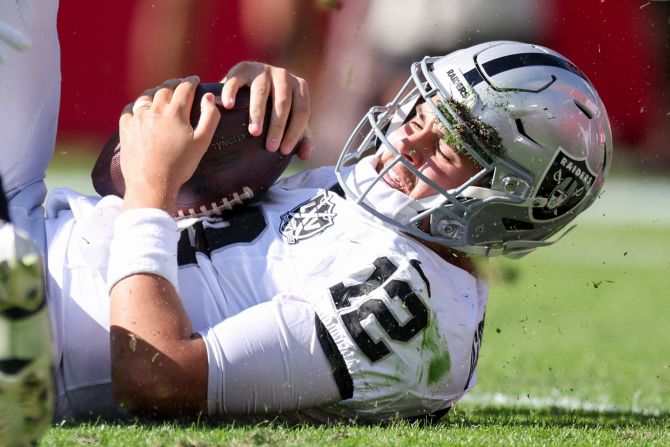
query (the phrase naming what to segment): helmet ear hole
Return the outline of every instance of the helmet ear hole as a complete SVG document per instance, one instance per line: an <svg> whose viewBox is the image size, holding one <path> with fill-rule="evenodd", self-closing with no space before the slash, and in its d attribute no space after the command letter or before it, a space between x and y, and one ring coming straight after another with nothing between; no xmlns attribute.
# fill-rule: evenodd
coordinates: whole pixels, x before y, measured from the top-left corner
<svg viewBox="0 0 670 447"><path fill-rule="evenodd" d="M511 218L503 217L501 221L505 230L508 231L530 231L534 229L534 225L530 222L520 220Z"/></svg>
<svg viewBox="0 0 670 447"><path fill-rule="evenodd" d="M494 176L493 172L490 172L482 178L477 186L478 186L486 188L490 188L492 186L493 182L493 178Z"/></svg>
<svg viewBox="0 0 670 447"><path fill-rule="evenodd" d="M516 118L515 121L518 133L534 143L539 145L537 141L536 141L531 137L528 134L525 129L522 121L520 118Z"/></svg>

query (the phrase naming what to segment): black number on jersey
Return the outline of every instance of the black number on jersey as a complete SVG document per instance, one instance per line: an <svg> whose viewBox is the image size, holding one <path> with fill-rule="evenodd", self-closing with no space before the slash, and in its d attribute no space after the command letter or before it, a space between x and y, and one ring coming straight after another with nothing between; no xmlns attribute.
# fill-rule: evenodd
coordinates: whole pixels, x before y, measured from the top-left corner
<svg viewBox="0 0 670 447"><path fill-rule="evenodd" d="M393 300L400 300L412 316L404 325L400 323L386 305L383 300L371 297L354 310L341 312L340 316L348 332L361 350L373 363L383 358L391 352L386 342L382 340L376 341L366 332L361 323L371 315L375 317L381 327L388 335L390 339L400 342L407 342L419 333L428 325L429 317L428 309L406 281L396 280L387 281L398 268L387 257L380 257L373 263L375 269L363 283L349 286L340 283L330 288L330 293L336 308L341 309L349 307L351 298L364 296L382 287L387 296ZM417 270L426 283L429 291L428 281L419 266L419 261L410 261Z"/></svg>
<svg viewBox="0 0 670 447"><path fill-rule="evenodd" d="M178 246L178 266L196 263L196 252L203 253L208 256L214 251L228 245L239 243L249 243L257 238L267 226L264 216L260 208L255 206L248 206L237 209L231 214L225 216L220 225L213 223L205 226L201 220L189 228L182 230Z"/></svg>
<svg viewBox="0 0 670 447"><path fill-rule="evenodd" d="M479 322L477 330L474 334L472 347L471 352L471 359L470 370L468 375L468 379L464 388L464 391L468 389L477 365L482 341L485 321L485 313L480 322Z"/></svg>

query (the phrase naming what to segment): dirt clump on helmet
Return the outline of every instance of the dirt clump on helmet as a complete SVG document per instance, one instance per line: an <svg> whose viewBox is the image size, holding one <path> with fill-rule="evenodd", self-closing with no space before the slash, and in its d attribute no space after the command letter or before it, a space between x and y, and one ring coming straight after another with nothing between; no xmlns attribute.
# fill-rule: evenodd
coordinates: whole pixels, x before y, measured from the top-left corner
<svg viewBox="0 0 670 447"><path fill-rule="evenodd" d="M466 150L463 144L464 143L474 149L482 146L489 150L492 155L501 155L503 151L502 140L497 130L491 126L483 122L480 118L473 116L469 109L463 104L458 101L448 97L447 101L449 108L442 103L438 107L451 126L452 130L445 129L444 141L452 147L456 151L473 159L472 155ZM457 114L457 118L451 114L450 108ZM487 154L480 154L486 157Z"/></svg>

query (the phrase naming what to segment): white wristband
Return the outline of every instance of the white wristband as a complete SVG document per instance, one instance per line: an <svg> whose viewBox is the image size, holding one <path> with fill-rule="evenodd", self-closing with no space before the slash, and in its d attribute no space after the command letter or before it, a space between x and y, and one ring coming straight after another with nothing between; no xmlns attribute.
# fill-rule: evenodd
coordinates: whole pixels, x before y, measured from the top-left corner
<svg viewBox="0 0 670 447"><path fill-rule="evenodd" d="M118 216L114 224L114 235L110 244L109 259L107 275L107 292L111 292L112 287L119 281L134 274L147 273L157 275L166 279L178 290L178 275L177 250L179 231L174 218L164 211L157 209L145 208L125 211Z"/></svg>

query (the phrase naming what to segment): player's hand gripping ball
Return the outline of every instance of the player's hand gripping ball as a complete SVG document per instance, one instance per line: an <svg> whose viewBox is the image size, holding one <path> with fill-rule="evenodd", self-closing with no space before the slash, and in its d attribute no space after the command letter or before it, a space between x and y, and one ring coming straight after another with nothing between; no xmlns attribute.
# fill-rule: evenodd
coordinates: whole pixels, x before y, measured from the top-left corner
<svg viewBox="0 0 670 447"><path fill-rule="evenodd" d="M229 110L222 107L221 96L222 83L205 83L198 86L195 95L191 116L191 125L195 127L200 115L199 105L204 94L210 92L215 95L215 103L222 114L211 143L192 177L182 186L177 197L177 206L174 217L202 216L219 213L261 196L279 177L291 161L292 155L282 155L279 151L270 152L265 149L265 140L270 121L271 104L269 99L266 108L262 135L255 137L248 133L249 113L249 88L243 88L238 91L234 108ZM105 145L95 164L91 175L95 191L101 195L115 195L123 198L125 191L125 184L120 165L120 144L118 130Z"/></svg>

